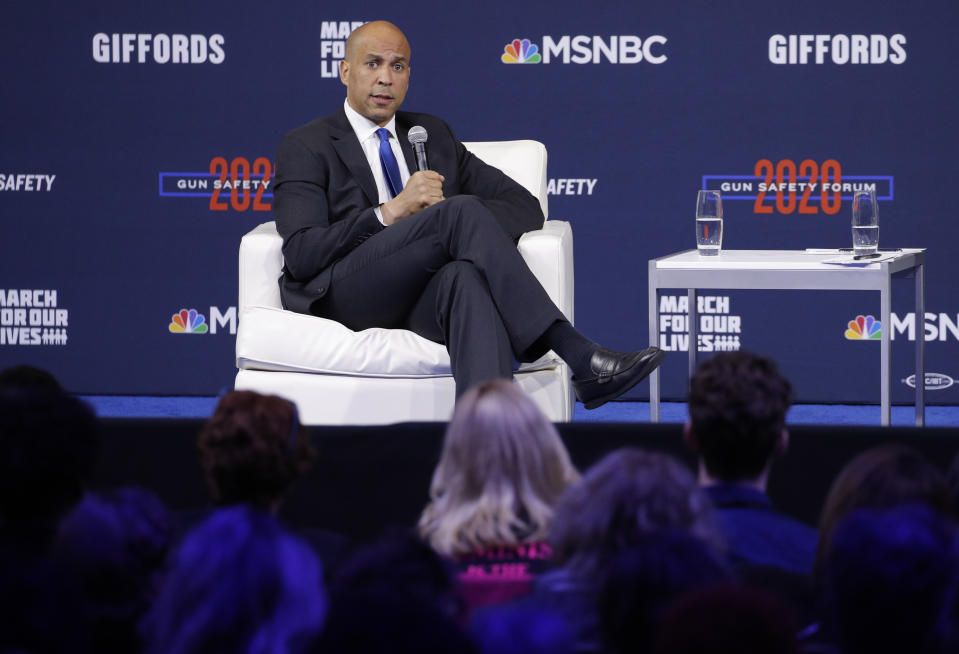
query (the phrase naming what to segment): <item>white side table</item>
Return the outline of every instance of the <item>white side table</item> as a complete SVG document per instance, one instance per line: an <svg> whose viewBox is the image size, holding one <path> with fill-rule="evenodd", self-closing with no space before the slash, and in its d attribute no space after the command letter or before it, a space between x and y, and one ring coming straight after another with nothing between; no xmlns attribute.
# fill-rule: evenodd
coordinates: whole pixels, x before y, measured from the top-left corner
<svg viewBox="0 0 959 654"><path fill-rule="evenodd" d="M701 289L850 290L874 290L880 293L881 346L881 425L890 425L891 411L890 360L891 348L891 280L893 276L914 276L916 329L915 350L916 385L915 398L915 421L917 426L924 425L924 334L923 327L924 305L924 248L898 251L894 259L864 265L848 266L822 263L835 255L787 250L723 250L719 256L700 256L696 250L688 250L649 261L649 341L651 345L659 345L659 293L661 289L688 288L689 316L689 375L693 373L696 367L698 318L697 313L697 291ZM660 373L658 369L650 375L650 420L658 423L660 411Z"/></svg>

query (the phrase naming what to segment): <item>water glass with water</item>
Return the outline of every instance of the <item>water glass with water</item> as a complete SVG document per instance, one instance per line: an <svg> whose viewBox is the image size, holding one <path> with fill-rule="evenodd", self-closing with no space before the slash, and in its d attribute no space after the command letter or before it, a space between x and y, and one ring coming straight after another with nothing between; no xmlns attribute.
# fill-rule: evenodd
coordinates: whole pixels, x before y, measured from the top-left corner
<svg viewBox="0 0 959 654"><path fill-rule="evenodd" d="M865 255L877 253L878 248L878 237L879 233L878 216L878 208L875 189L854 191L852 214L852 234L854 255Z"/></svg>
<svg viewBox="0 0 959 654"><path fill-rule="evenodd" d="M721 196L719 191L707 190L700 190L698 193L696 213L696 233L698 253L703 256L710 256L717 255L721 252L723 229L723 218Z"/></svg>

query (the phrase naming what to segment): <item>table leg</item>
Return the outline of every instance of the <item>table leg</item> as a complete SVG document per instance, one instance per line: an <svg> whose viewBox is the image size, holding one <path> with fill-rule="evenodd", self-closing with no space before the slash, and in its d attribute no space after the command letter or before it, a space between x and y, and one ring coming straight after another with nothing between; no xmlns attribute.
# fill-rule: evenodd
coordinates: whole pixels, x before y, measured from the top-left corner
<svg viewBox="0 0 959 654"><path fill-rule="evenodd" d="M651 260L649 264L648 287L648 313L649 345L659 347L659 329L658 292L655 265ZM650 422L660 422L660 371L658 367L650 375Z"/></svg>
<svg viewBox="0 0 959 654"><path fill-rule="evenodd" d="M697 289L691 289L688 289L688 326L689 344L688 348L689 356L689 368L688 372L690 380L696 370L698 347L698 325L697 302Z"/></svg>
<svg viewBox="0 0 959 654"><path fill-rule="evenodd" d="M916 382L915 391L915 426L924 426L925 414L924 395L925 377L924 354L924 266L921 264L916 267L915 274L915 327L916 331L915 344L915 378Z"/></svg>
<svg viewBox="0 0 959 654"><path fill-rule="evenodd" d="M891 320L891 281L888 274L880 291L881 333L881 425L888 426L891 422L890 366L891 338L892 327Z"/></svg>

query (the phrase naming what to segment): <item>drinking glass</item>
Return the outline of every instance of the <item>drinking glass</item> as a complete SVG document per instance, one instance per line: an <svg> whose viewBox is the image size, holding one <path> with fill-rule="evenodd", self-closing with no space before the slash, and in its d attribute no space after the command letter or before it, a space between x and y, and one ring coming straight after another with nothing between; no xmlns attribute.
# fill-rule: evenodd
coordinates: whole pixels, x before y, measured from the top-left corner
<svg viewBox="0 0 959 654"><path fill-rule="evenodd" d="M865 255L877 253L878 248L878 237L879 233L878 216L878 208L875 189L854 191L852 213L852 234L854 255Z"/></svg>
<svg viewBox="0 0 959 654"><path fill-rule="evenodd" d="M700 190L698 193L696 213L696 236L698 253L703 256L711 256L718 255L721 251L723 231L723 219L721 195L719 191L707 190Z"/></svg>

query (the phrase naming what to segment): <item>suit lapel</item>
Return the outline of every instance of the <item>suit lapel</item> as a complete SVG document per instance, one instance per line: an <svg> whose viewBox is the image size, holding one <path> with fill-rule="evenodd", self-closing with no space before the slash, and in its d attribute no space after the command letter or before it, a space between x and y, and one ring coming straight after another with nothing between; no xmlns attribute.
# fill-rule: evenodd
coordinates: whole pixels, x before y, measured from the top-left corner
<svg viewBox="0 0 959 654"><path fill-rule="evenodd" d="M379 204L379 196L374 178L365 154L346 116L342 107L333 117L331 134L332 144L340 159L348 168L374 208Z"/></svg>

